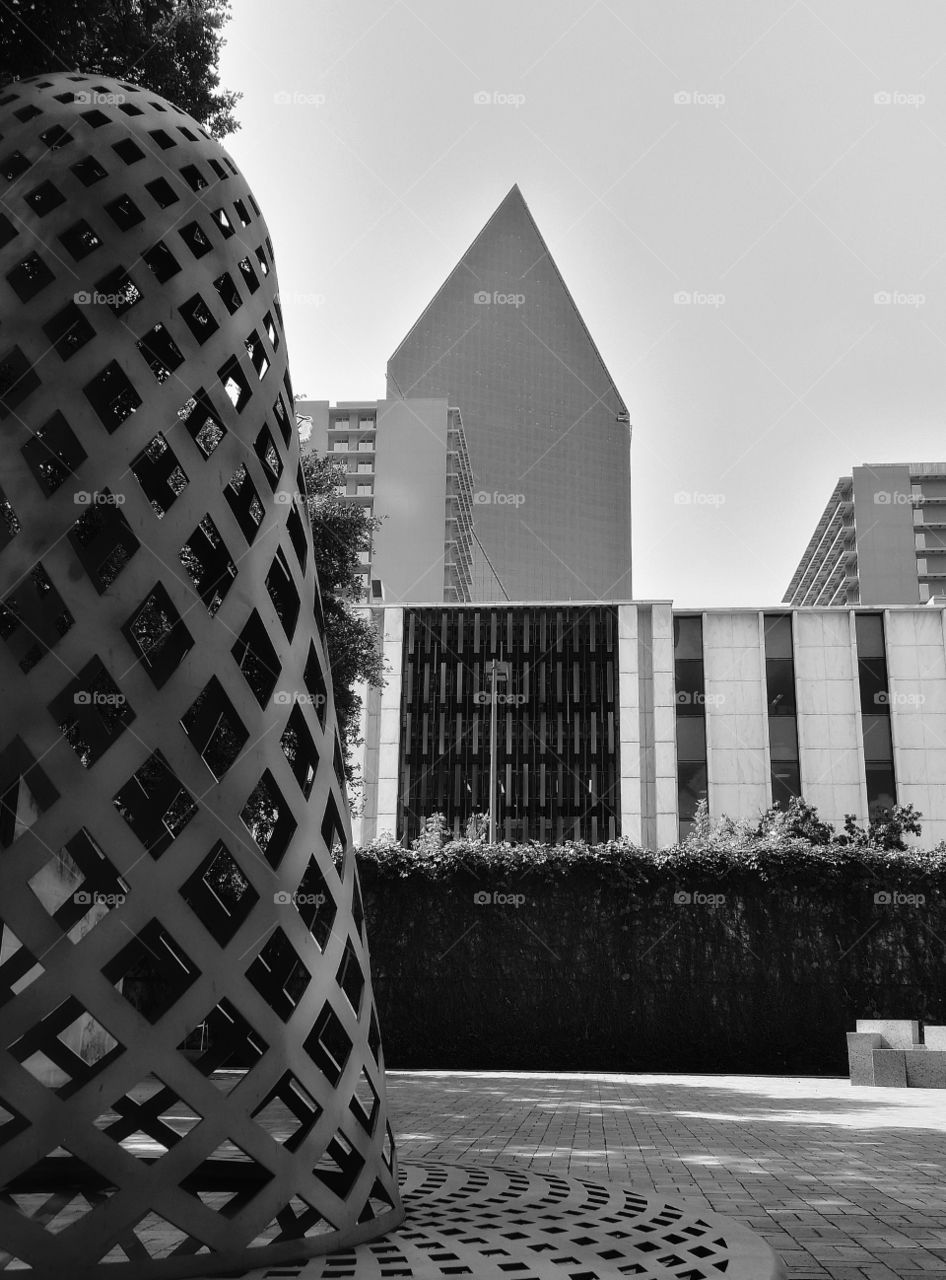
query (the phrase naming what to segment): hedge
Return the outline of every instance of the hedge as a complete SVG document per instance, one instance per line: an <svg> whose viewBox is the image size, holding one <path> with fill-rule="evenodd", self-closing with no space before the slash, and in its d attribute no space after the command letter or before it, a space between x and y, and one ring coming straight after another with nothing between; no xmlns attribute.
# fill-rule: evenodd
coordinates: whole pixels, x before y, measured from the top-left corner
<svg viewBox="0 0 946 1280"><path fill-rule="evenodd" d="M357 852L368 922L372 972L389 1067L558 1069L846 1074L845 1034L859 1017L899 1017L946 1024L946 850L887 850L862 844L816 845L800 837L754 838L742 832L738 841L712 839L651 853L622 840L601 844L490 846L476 841L428 842L411 851L382 841Z"/></svg>

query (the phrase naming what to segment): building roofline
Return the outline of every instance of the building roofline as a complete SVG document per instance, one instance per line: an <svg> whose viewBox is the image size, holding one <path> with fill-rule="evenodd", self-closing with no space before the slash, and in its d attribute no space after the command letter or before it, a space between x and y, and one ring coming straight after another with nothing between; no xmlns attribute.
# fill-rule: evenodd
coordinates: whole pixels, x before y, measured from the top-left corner
<svg viewBox="0 0 946 1280"><path fill-rule="evenodd" d="M623 398L593 338L572 294L522 193L518 183L514 183L455 264L389 358L388 368L414 333L476 244L484 235L504 207L514 196L518 197L545 253L579 321L592 350L619 402L621 412L628 412Z"/></svg>
<svg viewBox="0 0 946 1280"><path fill-rule="evenodd" d="M671 599L624 599L620 600L583 600L451 601L442 600L415 602L375 601L357 604L356 608L377 610L392 609L494 609L525 608L536 609L581 608L605 606L642 606L669 605L676 614L708 614L811 613L825 613L833 616L845 612L886 613L903 613L930 609L930 604L900 605L849 605L835 606L823 605L787 606L783 602L766 604L730 606L723 605L701 606L697 605L675 606Z"/></svg>

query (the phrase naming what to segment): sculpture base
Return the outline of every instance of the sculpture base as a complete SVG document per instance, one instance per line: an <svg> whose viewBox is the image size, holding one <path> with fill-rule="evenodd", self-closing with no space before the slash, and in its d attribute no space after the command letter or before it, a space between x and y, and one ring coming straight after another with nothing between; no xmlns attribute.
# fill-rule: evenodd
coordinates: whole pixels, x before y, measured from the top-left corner
<svg viewBox="0 0 946 1280"><path fill-rule="evenodd" d="M407 1211L405 1223L382 1239L278 1269L280 1280L379 1280L383 1277L430 1280L467 1276L480 1280L553 1280L623 1280L630 1275L640 1280L720 1280L784 1280L786 1269L769 1246L751 1231L729 1219L654 1195L640 1194L626 1187L516 1169L409 1161L401 1163L402 1195ZM249 1272L248 1280L261 1280L273 1270Z"/></svg>

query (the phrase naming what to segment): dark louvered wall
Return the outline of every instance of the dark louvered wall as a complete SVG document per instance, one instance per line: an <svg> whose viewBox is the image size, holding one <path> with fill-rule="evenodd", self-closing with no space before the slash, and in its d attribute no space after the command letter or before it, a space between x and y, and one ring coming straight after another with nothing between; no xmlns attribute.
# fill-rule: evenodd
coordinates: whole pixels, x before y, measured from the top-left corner
<svg viewBox="0 0 946 1280"><path fill-rule="evenodd" d="M506 840L608 839L620 835L619 750L617 663L617 608L597 605L580 607L422 608L405 610L398 835L413 840L430 814L443 812L452 831L461 834L471 814L488 812L490 706L475 699L489 690L488 672L493 657L510 663L510 678L497 719L498 787L497 836Z"/></svg>

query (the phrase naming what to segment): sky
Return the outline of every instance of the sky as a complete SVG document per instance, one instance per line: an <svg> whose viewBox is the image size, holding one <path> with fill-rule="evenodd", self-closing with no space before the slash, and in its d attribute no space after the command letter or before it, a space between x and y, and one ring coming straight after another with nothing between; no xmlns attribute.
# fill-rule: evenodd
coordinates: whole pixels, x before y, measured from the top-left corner
<svg viewBox="0 0 946 1280"><path fill-rule="evenodd" d="M222 85L241 92L240 130L225 141L263 208L275 247L294 388L308 399L380 399L388 358L514 182L519 186L630 412L634 596L683 606L772 605L780 600L837 479L860 463L946 461L946 7L938 0L810 0L476 0L236 0L220 65Z"/></svg>

